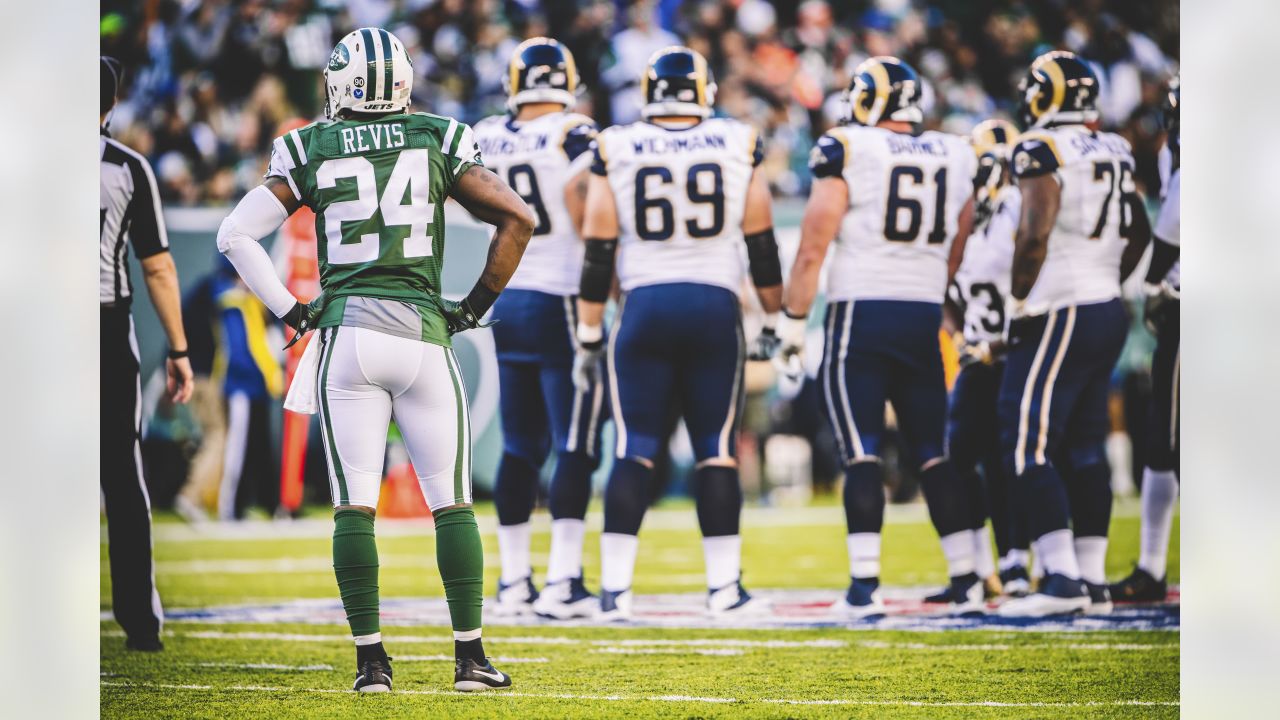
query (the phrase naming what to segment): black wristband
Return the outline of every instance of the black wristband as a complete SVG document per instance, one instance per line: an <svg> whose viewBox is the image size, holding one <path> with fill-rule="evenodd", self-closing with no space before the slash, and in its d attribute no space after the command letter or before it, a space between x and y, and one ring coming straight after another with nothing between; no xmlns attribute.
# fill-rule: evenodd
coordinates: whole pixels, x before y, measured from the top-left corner
<svg viewBox="0 0 1280 720"><path fill-rule="evenodd" d="M1153 237L1153 245L1151 257L1145 281L1150 284L1158 284L1162 282L1180 255L1180 247L1165 242L1158 237Z"/></svg>
<svg viewBox="0 0 1280 720"><path fill-rule="evenodd" d="M785 305L782 309L783 315L789 319L798 320L803 320L807 318L807 313L798 315L792 313Z"/></svg>
<svg viewBox="0 0 1280 720"><path fill-rule="evenodd" d="M748 250L749 266L753 283L757 288L770 287L782 284L782 272L773 227L760 232L746 235L744 239Z"/></svg>
<svg viewBox="0 0 1280 720"><path fill-rule="evenodd" d="M477 320L485 315L499 296L501 292L496 292L484 285L483 281L478 281L464 301Z"/></svg>
<svg viewBox="0 0 1280 720"><path fill-rule="evenodd" d="M176 360L177 359L187 358L189 355L189 350L176 350L170 349L168 352L168 359Z"/></svg>
<svg viewBox="0 0 1280 720"><path fill-rule="evenodd" d="M589 302L603 303L607 301L613 278L615 257L618 243L617 239L587 238L579 292L579 298Z"/></svg>

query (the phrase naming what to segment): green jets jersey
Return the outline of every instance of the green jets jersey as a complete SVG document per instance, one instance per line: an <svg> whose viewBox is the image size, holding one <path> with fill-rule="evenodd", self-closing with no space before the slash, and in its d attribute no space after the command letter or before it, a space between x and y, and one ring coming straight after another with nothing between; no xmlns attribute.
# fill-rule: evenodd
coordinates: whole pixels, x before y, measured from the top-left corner
<svg viewBox="0 0 1280 720"><path fill-rule="evenodd" d="M348 120L315 123L275 139L267 176L283 177L299 201L314 211L320 275L326 305L317 326L355 325L447 346L451 343L439 307L445 237L444 204L462 173L483 161L470 127L453 119L424 113L388 115L374 120Z"/></svg>

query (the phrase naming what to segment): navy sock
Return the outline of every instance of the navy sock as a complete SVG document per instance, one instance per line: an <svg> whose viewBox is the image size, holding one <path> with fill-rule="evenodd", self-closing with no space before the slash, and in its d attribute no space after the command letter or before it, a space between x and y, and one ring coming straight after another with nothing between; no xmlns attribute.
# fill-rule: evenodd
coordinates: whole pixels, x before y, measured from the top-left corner
<svg viewBox="0 0 1280 720"><path fill-rule="evenodd" d="M960 531L972 529L972 520L971 503L966 488L949 460L942 460L921 472L921 485L931 519L939 536L944 537Z"/></svg>
<svg viewBox="0 0 1280 720"><path fill-rule="evenodd" d="M737 468L731 467L706 465L695 470L695 485L694 492L698 521L703 537L731 536L738 535L743 497Z"/></svg>
<svg viewBox="0 0 1280 720"><path fill-rule="evenodd" d="M591 495L592 488L591 483L593 474L599 463L599 459L580 452L561 452L557 458L556 467L551 483L548 500L550 512L553 519L584 519Z"/></svg>
<svg viewBox="0 0 1280 720"><path fill-rule="evenodd" d="M883 523L885 500L883 481L883 469L880 462L855 462L844 469L845 481L843 497L847 523L848 533L880 533Z"/></svg>
<svg viewBox="0 0 1280 720"><path fill-rule="evenodd" d="M604 492L605 515L603 532L630 535L638 535L649 502L650 492L649 484L652 471L640 463L630 459L620 459L615 462Z"/></svg>
<svg viewBox="0 0 1280 720"><path fill-rule="evenodd" d="M496 474L494 488L494 503L500 525L518 525L528 521L536 503L539 479L539 468L524 458L510 453L504 453L501 460Z"/></svg>

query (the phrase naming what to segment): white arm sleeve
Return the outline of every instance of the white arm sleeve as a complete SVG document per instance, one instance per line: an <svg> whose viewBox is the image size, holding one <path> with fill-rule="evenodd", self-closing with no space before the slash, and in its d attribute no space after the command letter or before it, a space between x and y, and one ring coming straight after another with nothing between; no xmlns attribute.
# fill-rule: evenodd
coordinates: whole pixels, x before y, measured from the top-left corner
<svg viewBox="0 0 1280 720"><path fill-rule="evenodd" d="M228 258L251 291L278 317L284 317L298 301L279 279L269 255L259 242L281 226L288 216L284 207L268 188L260 185L249 192L222 223L217 236L217 248Z"/></svg>

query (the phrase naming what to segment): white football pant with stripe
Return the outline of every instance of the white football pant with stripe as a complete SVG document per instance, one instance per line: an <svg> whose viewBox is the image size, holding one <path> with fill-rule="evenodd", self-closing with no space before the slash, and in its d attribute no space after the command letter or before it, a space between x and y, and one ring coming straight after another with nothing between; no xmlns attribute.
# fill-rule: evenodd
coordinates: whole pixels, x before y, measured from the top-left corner
<svg viewBox="0 0 1280 720"><path fill-rule="evenodd" d="M334 506L351 505L376 508L383 474L389 422L394 418L399 427L428 506L432 511L472 501L471 474L471 440L466 393L458 361L450 348L358 327L347 326L322 329L323 345L318 382L321 420Z"/></svg>

